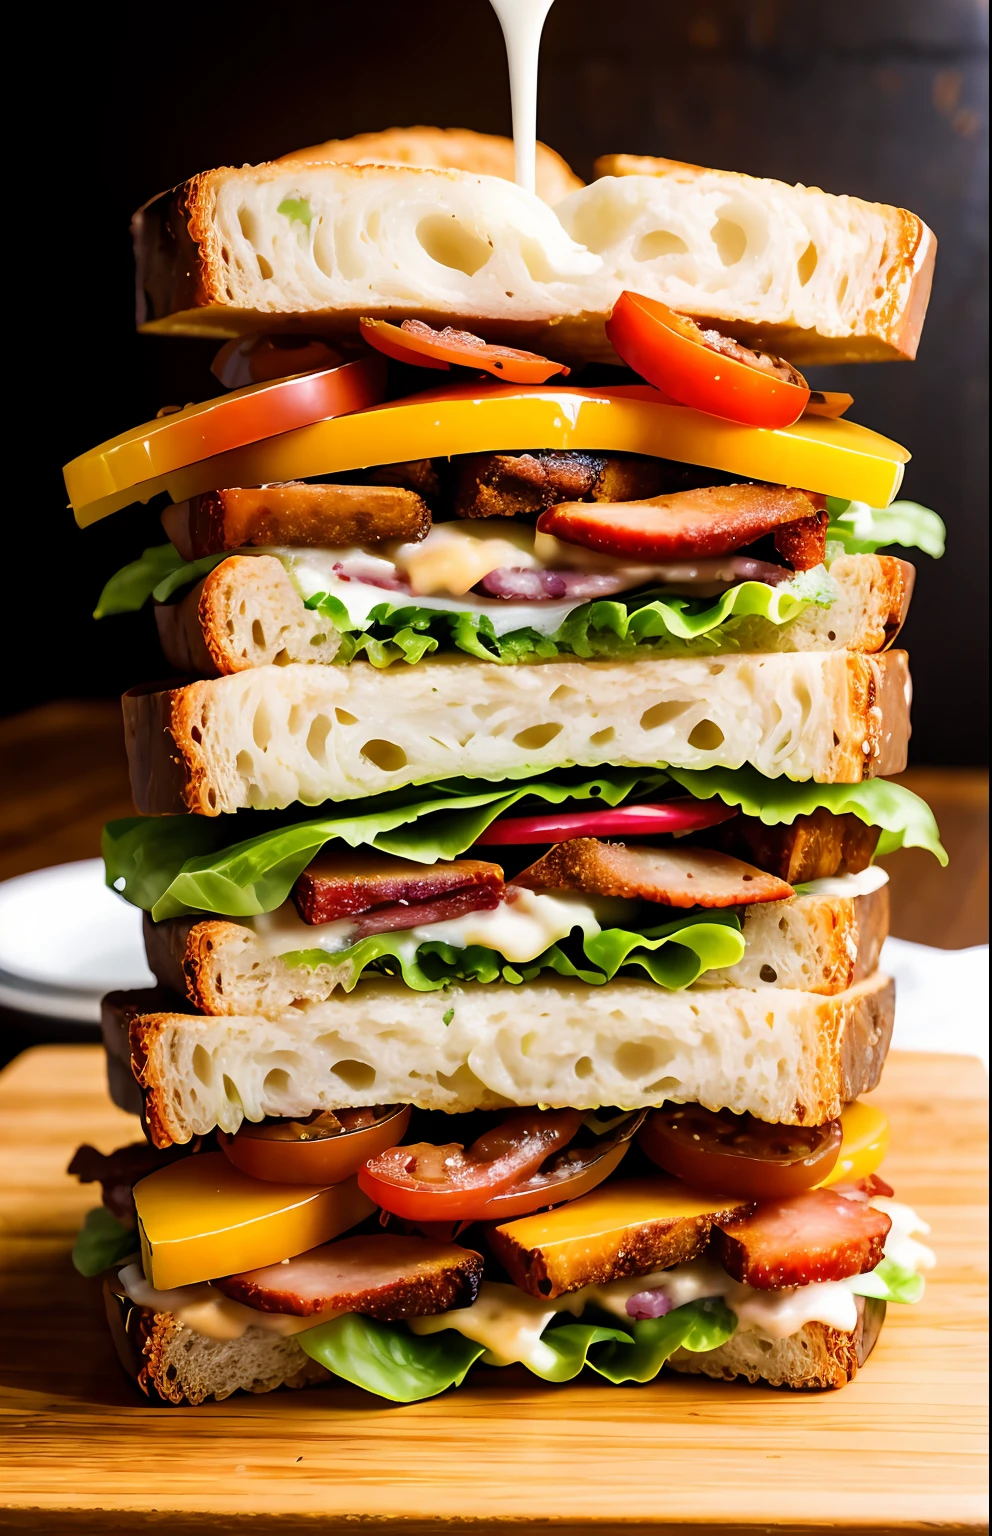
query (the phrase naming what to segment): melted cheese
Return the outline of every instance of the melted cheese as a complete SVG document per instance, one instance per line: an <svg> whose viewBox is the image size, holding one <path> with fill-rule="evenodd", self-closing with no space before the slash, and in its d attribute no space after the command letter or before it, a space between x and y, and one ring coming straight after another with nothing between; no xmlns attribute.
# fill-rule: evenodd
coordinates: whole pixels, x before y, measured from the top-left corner
<svg viewBox="0 0 992 1536"><path fill-rule="evenodd" d="M295 1335L341 1315L339 1309L303 1317L259 1311L225 1296L208 1283L193 1284L164 1290L149 1284L138 1265L130 1265L120 1271L118 1278L123 1290L134 1303L160 1313L172 1314L180 1324L203 1336L220 1341L239 1339L251 1327L286 1337Z"/></svg>
<svg viewBox="0 0 992 1536"><path fill-rule="evenodd" d="M886 885L889 878L887 872L879 866L870 865L865 869L856 874L848 874L818 879L795 886L796 895L826 896L846 897L851 899L870 894Z"/></svg>
<svg viewBox="0 0 992 1536"><path fill-rule="evenodd" d="M633 905L618 899L590 897L570 892L540 892L514 886L515 900L503 902L496 908L437 923L416 926L391 936L399 948L405 947L412 956L418 945L434 939L461 950L475 944L498 952L511 963L530 961L578 927L587 935L597 934L603 925L622 921ZM254 931L269 957L309 949L321 949L332 955L346 949L354 940L354 925L348 918L314 926L303 922L290 900L272 913L244 920Z"/></svg>

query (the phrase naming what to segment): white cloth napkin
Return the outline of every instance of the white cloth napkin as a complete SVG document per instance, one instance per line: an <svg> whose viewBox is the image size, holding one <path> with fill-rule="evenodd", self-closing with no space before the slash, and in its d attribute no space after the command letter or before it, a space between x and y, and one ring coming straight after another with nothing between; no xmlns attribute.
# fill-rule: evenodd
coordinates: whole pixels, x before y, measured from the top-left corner
<svg viewBox="0 0 992 1536"><path fill-rule="evenodd" d="M879 967L896 979L896 1013L892 1047L897 1049L941 1052L979 1056L988 1071L989 1053L989 950L987 945L958 950L945 950L890 937L884 943Z"/></svg>

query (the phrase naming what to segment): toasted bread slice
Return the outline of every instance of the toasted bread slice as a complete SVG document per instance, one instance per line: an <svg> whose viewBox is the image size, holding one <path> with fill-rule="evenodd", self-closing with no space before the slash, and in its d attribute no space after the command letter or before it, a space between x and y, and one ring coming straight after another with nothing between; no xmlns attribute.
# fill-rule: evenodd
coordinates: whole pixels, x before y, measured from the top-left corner
<svg viewBox="0 0 992 1536"><path fill-rule="evenodd" d="M431 528L431 514L421 495L402 487L293 482L280 485L217 490L166 508L161 518L165 532L185 561L246 546L274 546L337 547L396 539L419 542Z"/></svg>
<svg viewBox="0 0 992 1536"><path fill-rule="evenodd" d="M665 163L649 175L610 176L573 192L553 209L500 176L406 166L291 161L208 171L153 200L136 214L132 226L138 270L139 325L143 330L227 336L274 326L354 336L361 316L423 319L526 345L563 361L617 361L605 333L605 321L621 290L629 287L800 364L914 356L929 296L935 240L921 220L904 210L773 181Z"/></svg>
<svg viewBox="0 0 992 1536"><path fill-rule="evenodd" d="M281 666L297 662L331 664L339 648L341 636L323 613L307 609L281 562L272 556L234 556L222 562L177 603L156 604L154 611L160 642L170 666L179 672L204 677L217 677L272 665Z"/></svg>
<svg viewBox="0 0 992 1536"><path fill-rule="evenodd" d="M288 1009L304 1011L327 1002L352 976L351 968L330 956L317 967L287 965L254 931L250 923L214 918L174 918L155 924L146 913L143 923L148 964L162 985L187 998L195 1009L209 1015L278 1016ZM842 992L876 971L881 946L888 932L889 902L887 887L856 897L803 895L784 901L746 907L743 923L747 952L735 966L704 974L696 988L779 986L827 996ZM143 1006L150 1013L173 1005L154 1000Z"/></svg>
<svg viewBox="0 0 992 1536"><path fill-rule="evenodd" d="M339 1384L339 1380L305 1353L296 1339L251 1327L237 1339L213 1340L179 1323L174 1315L136 1306L121 1291L114 1278L103 1282L108 1320L121 1363L145 1395L158 1402L196 1406L209 1399L222 1401L240 1389L258 1394L281 1388ZM842 1386L852 1379L872 1350L885 1314L885 1303L869 1298L863 1303L857 1328L850 1335L814 1322L784 1340L770 1341L752 1329L738 1333L717 1350L700 1353L680 1349L667 1363L672 1369L728 1380L739 1378L798 1390Z"/></svg>
<svg viewBox="0 0 992 1536"><path fill-rule="evenodd" d="M222 563L180 601L156 606L155 610L160 639L167 661L176 671L207 677L226 675L271 662L326 663L334 660L339 640L327 617L306 609L302 598L275 556L234 556ZM780 626L755 617L732 622L726 636L734 652L789 652L844 649L872 654L891 644L901 628L912 592L914 568L906 562L889 556L859 555L840 557L830 569L838 594L829 609L810 604L794 619ZM683 643L676 640L651 647L663 654L684 653Z"/></svg>
<svg viewBox="0 0 992 1536"><path fill-rule="evenodd" d="M407 128L393 128L356 135L346 139L334 139L280 156L279 165L334 163L397 165L464 171L514 181L514 146L511 138L464 129L418 126ZM541 200L552 206L584 185L559 154L538 140L536 147L536 191Z"/></svg>
<svg viewBox="0 0 992 1536"><path fill-rule="evenodd" d="M894 1021L894 986L887 977L878 974L832 998L772 986L664 992L653 984L622 980L600 989L557 979L535 981L523 989L507 984L454 986L442 992L420 993L389 980L364 982L352 994L274 1018L155 1014L138 1018L130 1028L133 1067L145 1094L146 1117L156 1146L185 1141L217 1127L234 1133L244 1118L305 1115L317 1110L401 1102L452 1113L512 1105L589 1108L620 1103L633 1109L672 1100L749 1112L774 1123L818 1124L838 1116L843 1105L877 1084Z"/></svg>
<svg viewBox="0 0 992 1536"><path fill-rule="evenodd" d="M572 764L581 766L662 764L695 769L749 763L769 777L848 783L903 770L908 745L910 688L906 653L893 650L876 657L845 652L653 659L633 663L567 661L536 667L442 660L380 671L361 663L347 667L265 666L181 687L134 689L123 700L132 794L138 811L153 814L187 810L212 816L245 807L270 809L366 796L407 785L460 776L498 780Z"/></svg>
<svg viewBox="0 0 992 1536"><path fill-rule="evenodd" d="M742 1330L717 1349L698 1353L679 1348L666 1364L680 1373L699 1374L722 1380L744 1379L753 1385L759 1382L800 1391L842 1387L848 1384L868 1358L878 1338L887 1307L883 1300L858 1297L859 1322L852 1333L845 1333L818 1322L807 1323L800 1332L780 1340L770 1340L758 1330Z"/></svg>

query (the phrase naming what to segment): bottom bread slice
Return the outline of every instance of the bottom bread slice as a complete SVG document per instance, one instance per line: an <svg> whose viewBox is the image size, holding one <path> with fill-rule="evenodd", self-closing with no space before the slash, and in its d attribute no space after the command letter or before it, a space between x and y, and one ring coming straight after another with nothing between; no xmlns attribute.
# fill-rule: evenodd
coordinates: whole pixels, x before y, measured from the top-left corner
<svg viewBox="0 0 992 1536"><path fill-rule="evenodd" d="M223 1340L209 1338L180 1323L173 1315L135 1306L107 1279L104 1289L108 1320L121 1363L149 1398L173 1404L196 1406L210 1398L220 1402L240 1390L260 1394L284 1387L336 1384L338 1379L306 1354L295 1339L250 1326L240 1338ZM867 1299L854 1332L844 1333L817 1322L807 1323L796 1335L773 1341L753 1329L737 1333L722 1347L701 1354L679 1349L667 1363L673 1370L730 1380L741 1377L751 1382L799 1390L841 1387L851 1380L873 1349L885 1314L885 1302Z"/></svg>
<svg viewBox="0 0 992 1536"><path fill-rule="evenodd" d="M277 1019L159 1013L139 1016L129 1025L132 1063L143 1092L147 1125L156 1146L183 1143L218 1127L233 1134L244 1120L397 1102L450 1112L534 1105L591 1109L614 1104L633 1109L672 1100L749 1112L772 1123L817 1124L838 1116L843 1105L876 1086L889 1045L894 1015L894 984L879 972L833 997L771 986L667 992L651 983L615 981L602 989L555 978L517 987L506 983L461 986L423 994L388 980L363 983L352 993Z"/></svg>

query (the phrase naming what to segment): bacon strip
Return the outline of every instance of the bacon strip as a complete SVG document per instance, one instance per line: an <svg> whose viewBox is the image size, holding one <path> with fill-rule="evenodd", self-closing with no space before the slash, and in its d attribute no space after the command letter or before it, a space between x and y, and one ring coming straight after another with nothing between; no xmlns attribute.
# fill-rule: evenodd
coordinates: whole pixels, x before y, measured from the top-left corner
<svg viewBox="0 0 992 1536"><path fill-rule="evenodd" d="M416 542L425 538L431 527L431 514L423 498L412 489L382 485L313 484L293 482L281 485L217 490L166 508L162 515L163 529L183 559L190 560L247 546L304 546L337 547L399 539Z"/></svg>
<svg viewBox="0 0 992 1536"><path fill-rule="evenodd" d="M829 1189L813 1189L790 1199L761 1203L753 1214L715 1222L712 1240L716 1255L731 1277L759 1289L778 1289L817 1282L838 1280L874 1269L883 1257L884 1242L892 1224L889 1217L866 1203L846 1198Z"/></svg>
<svg viewBox="0 0 992 1536"><path fill-rule="evenodd" d="M307 1316L330 1311L356 1312L386 1321L434 1314L469 1305L477 1298L484 1262L480 1253L452 1244L435 1243L421 1238L385 1234L354 1237L332 1242L290 1260L217 1280L213 1284L227 1296L263 1312Z"/></svg>
<svg viewBox="0 0 992 1536"><path fill-rule="evenodd" d="M538 530L569 542L615 555L656 562L726 554L751 543L786 524L813 517L815 510L804 491L783 487L739 484L690 490L643 500L594 505L573 502L552 507L538 519Z"/></svg>
<svg viewBox="0 0 992 1536"><path fill-rule="evenodd" d="M463 907L463 911L495 908L504 897L503 871L497 864L470 859L426 865L380 853L363 851L352 853L321 853L297 879L291 895L303 922L316 925L381 909L397 906L407 919L401 924L387 923L385 928L441 919L422 916L423 904L470 891L479 899L477 907ZM386 930L371 928L370 932Z"/></svg>
<svg viewBox="0 0 992 1536"><path fill-rule="evenodd" d="M514 879L514 884L534 888L564 888L605 895L635 898L681 908L695 907L718 908L787 899L794 894L792 887L776 877L723 853L682 844L668 848L628 846L607 843L594 838L578 838L556 844L549 852Z"/></svg>
<svg viewBox="0 0 992 1536"><path fill-rule="evenodd" d="M642 456L617 456L578 451L559 452L549 450L518 454L478 454L455 459L453 500L455 516L467 519L496 516L534 515L565 499L610 502L655 494L671 481L671 467L664 461Z"/></svg>
<svg viewBox="0 0 992 1536"><path fill-rule="evenodd" d="M789 523L777 529L774 535L774 542L777 553L796 571L808 570L824 562L826 550L826 541L829 519L826 511L816 511L811 515Z"/></svg>
<svg viewBox="0 0 992 1536"><path fill-rule="evenodd" d="M880 836L880 829L866 825L860 818L850 813L836 815L821 807L809 814L797 816L791 825L767 826L755 817L738 816L700 834L705 842L735 856L749 860L793 885L842 873L857 873L868 867Z"/></svg>

